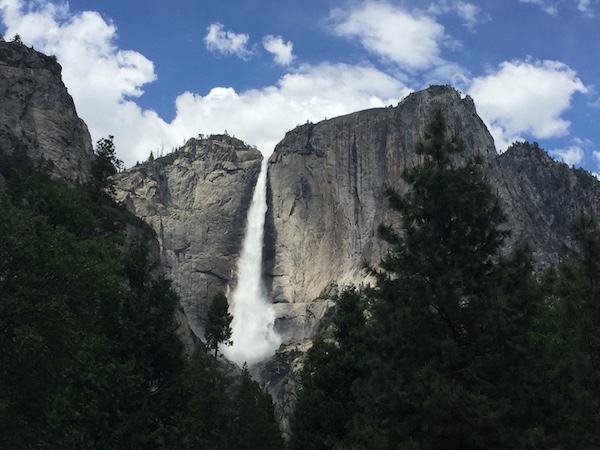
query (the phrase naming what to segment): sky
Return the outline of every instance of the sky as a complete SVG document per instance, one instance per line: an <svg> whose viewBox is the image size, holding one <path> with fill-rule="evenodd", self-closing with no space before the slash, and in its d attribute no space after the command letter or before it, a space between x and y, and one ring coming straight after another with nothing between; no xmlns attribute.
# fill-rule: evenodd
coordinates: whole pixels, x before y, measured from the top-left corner
<svg viewBox="0 0 600 450"><path fill-rule="evenodd" d="M193 136L227 133L255 146L268 156L287 131L298 125L369 108L395 105L409 94L435 84L449 84L474 99L477 110L495 139L497 151L504 152L514 140L536 141L557 160L600 174L600 0L403 0L393 1L351 0L127 0L74 0L67 2L44 0L0 0L0 32L8 41L18 33L25 44L47 54L55 54L63 68L63 79L95 141L113 134L118 155L128 168L150 156L168 153Z"/></svg>

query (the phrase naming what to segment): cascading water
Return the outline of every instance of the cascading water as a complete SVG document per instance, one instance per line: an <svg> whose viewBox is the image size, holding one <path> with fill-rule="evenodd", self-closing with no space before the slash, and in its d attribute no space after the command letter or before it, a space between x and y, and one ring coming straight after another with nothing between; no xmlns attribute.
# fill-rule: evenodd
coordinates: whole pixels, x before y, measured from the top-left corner
<svg viewBox="0 0 600 450"><path fill-rule="evenodd" d="M264 240L264 227L267 208L266 196L267 166L267 159L264 157L248 214L246 232L238 265L238 284L230 299L230 312L233 316L232 325L232 333L233 345L229 347L223 347L223 352L227 358L241 366L245 362L251 365L273 354L281 342L281 337L273 330L275 315L271 305L268 301L265 287L262 281L262 260Z"/></svg>

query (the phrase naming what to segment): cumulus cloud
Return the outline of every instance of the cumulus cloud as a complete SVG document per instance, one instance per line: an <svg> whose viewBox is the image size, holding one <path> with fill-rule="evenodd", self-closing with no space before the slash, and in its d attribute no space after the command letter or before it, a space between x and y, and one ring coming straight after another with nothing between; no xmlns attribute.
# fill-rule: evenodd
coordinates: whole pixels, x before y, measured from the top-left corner
<svg viewBox="0 0 600 450"><path fill-rule="evenodd" d="M293 45L291 41L285 42L281 36L276 36L268 35L263 38L263 45L266 50L270 53L274 55L274 60L277 64L281 65L286 66L290 65L294 58L292 53L293 49Z"/></svg>
<svg viewBox="0 0 600 450"><path fill-rule="evenodd" d="M584 151L580 147L576 146L571 146L566 149L553 150L552 155L554 156L559 160L565 163L570 166L578 164L582 161L584 155Z"/></svg>
<svg viewBox="0 0 600 450"><path fill-rule="evenodd" d="M395 79L370 66L354 66L342 64L324 64L316 66L302 66L297 72L284 75L275 86L238 93L233 88L215 88L204 97L189 92L177 97L177 116L170 126L175 130L194 130L200 122L205 128L195 132L210 133L221 132L225 129L243 140L256 145L267 155L271 153L275 146L283 137L286 131L309 120L314 122L366 108L381 107L396 103L411 91Z"/></svg>
<svg viewBox="0 0 600 450"><path fill-rule="evenodd" d="M569 109L572 96L577 92L585 93L587 90L574 71L564 64L556 61L516 61L502 63L497 71L473 80L469 93L475 101L479 113L487 124L496 142L497 149L502 152L515 140L521 139L521 133L527 133L536 138L547 138L563 136L568 132L570 122L560 116Z"/></svg>
<svg viewBox="0 0 600 450"><path fill-rule="evenodd" d="M558 10L557 9L556 5L551 2L547 0L519 0L520 3L529 3L534 4L538 6L545 12L550 15L554 16L557 15Z"/></svg>
<svg viewBox="0 0 600 450"><path fill-rule="evenodd" d="M242 59L247 59L251 56L252 52L247 46L249 39L249 35L245 33L235 33L229 30L225 31L223 24L217 22L210 25L207 29L207 34L204 39L207 49L212 52L227 56L236 56Z"/></svg>
<svg viewBox="0 0 600 450"><path fill-rule="evenodd" d="M143 94L143 86L156 79L153 63L138 52L119 49L115 44L117 28L95 12L71 13L67 3L61 6L36 1L35 6L22 0L0 0L3 20L7 28L7 35L20 34L26 44L49 54L55 54L63 67L63 79L74 99L79 115L86 121L95 140L110 134L114 135L118 154L128 167L147 158L152 149L155 153L162 147L168 149L181 145L185 139L198 135L228 132L269 154L288 130L308 120L316 121L366 108L386 106L397 102L411 92L403 83L371 66L336 64L304 65L285 75L275 84L261 89L239 92L227 87L216 87L204 96L189 92L183 93L175 99L176 117L170 122L166 122L153 111L141 109L133 100Z"/></svg>
<svg viewBox="0 0 600 450"><path fill-rule="evenodd" d="M444 37L444 27L427 15L407 12L400 7L382 2L368 2L349 10L336 9L331 12L330 17L334 33L339 36L351 39L358 39L364 48L384 59L410 69L426 69L441 62L440 53L440 44Z"/></svg>

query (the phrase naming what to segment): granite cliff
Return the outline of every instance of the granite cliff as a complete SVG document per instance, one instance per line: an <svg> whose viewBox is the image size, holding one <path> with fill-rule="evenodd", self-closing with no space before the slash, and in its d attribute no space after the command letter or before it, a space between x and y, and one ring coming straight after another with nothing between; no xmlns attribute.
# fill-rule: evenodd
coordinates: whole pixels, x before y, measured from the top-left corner
<svg viewBox="0 0 600 450"><path fill-rule="evenodd" d="M466 151L462 158L483 157L483 172L504 202L512 235L507 241L507 250L527 243L532 247L539 268L557 263L564 243L569 245L568 224L582 205L591 212L600 212L600 183L588 173L555 161L535 144L516 144L501 156L497 155L492 137L478 115L473 101L447 86L434 86L409 96L396 106L362 111L314 124L306 124L288 132L268 161L268 208L265 234L264 279L277 315L276 327L286 338L301 339L314 335L322 318L333 304L330 298L337 286L370 282L362 268L364 263L377 264L387 247L375 234L376 225L399 220L389 211L383 192L388 185L402 191L407 189L401 177L405 169L420 163L413 146L423 135L433 107L439 105L446 116L449 134L457 134L465 142ZM260 168L261 154L229 135L199 140L192 139L182 148L166 157L146 162L116 176L117 198L153 226L159 238L164 266L182 295L185 310L196 333L201 335L207 306L215 292L236 287L235 270L244 231L246 213Z"/></svg>
<svg viewBox="0 0 600 450"><path fill-rule="evenodd" d="M383 192L388 185L403 191L406 187L401 177L405 169L419 163L419 158L413 151L415 143L422 138L434 104L441 106L448 121L449 131L460 135L470 152L483 155L490 172L497 170L498 162L493 141L469 97L462 100L458 92L448 87L433 87L409 96L396 107L367 110L313 124L307 124L289 132L275 150L269 161L270 208L266 230L267 248L266 275L272 298L279 314L281 330L290 337L301 338L312 335L327 306L316 308L315 299L334 285L355 284L368 281L363 270L363 263L377 264L386 250L384 243L376 237L375 229L380 223L392 221Z"/></svg>
<svg viewBox="0 0 600 450"><path fill-rule="evenodd" d="M388 185L402 192L407 188L401 176L405 169L419 163L419 157L413 152L415 143L423 137L431 112L436 105L441 107L447 120L448 134L459 135L467 148L461 158L483 157L482 169L486 177L503 201L508 218L507 227L513 231L506 243L506 250L525 244L530 245L536 258L537 268L558 263L563 244L569 245L568 224L576 215L581 205L591 212L600 212L600 182L586 171L573 169L552 159L535 144L517 143L501 156L497 155L492 137L477 114L473 101L447 86L434 86L410 95L395 107L366 110L314 124L307 124L290 131L276 148L269 161L269 210L266 228L266 247L265 276L278 314L280 330L289 337L300 339L312 335L329 304L327 297L329 287L369 282L362 268L364 262L376 265L386 251L386 246L374 233L379 223L392 223L399 218L391 216L383 192Z"/></svg>
<svg viewBox="0 0 600 450"><path fill-rule="evenodd" d="M482 171L503 202L508 221L506 225L512 232L506 242L505 251L526 244L532 248L538 270L559 262L563 247L572 245L567 227L581 208L596 214L600 213L600 182L587 171L570 169L566 164L555 161L535 144L517 143L501 156L497 155L492 137L477 114L473 100L446 86L435 86L410 95L395 107L362 111L315 124L307 124L290 131L276 148L269 161L269 211L267 217L265 275L278 316L278 327L289 339L273 357L254 368L255 376L265 382L274 396L284 432L288 430L288 418L293 406L303 352L310 347L310 339L322 324L337 286L370 282L362 268L365 262L376 265L386 251L386 246L374 233L379 223L392 223L398 220L388 208L383 192L388 185L404 193L406 186L401 176L405 169L420 163L413 146L423 135L433 107L441 106L447 121L448 135L457 134L465 144L465 152L460 158L483 157Z"/></svg>
<svg viewBox="0 0 600 450"><path fill-rule="evenodd" d="M162 158L146 162L123 172L115 177L117 199L125 203L129 210L146 220L156 232L160 245L163 266L181 295L184 310L197 336L203 336L204 323L210 302L218 291L226 291L230 285L235 284L235 270L245 230L246 215L260 170L262 156L259 151L230 136L219 135L203 139L191 139L180 149Z"/></svg>
<svg viewBox="0 0 600 450"><path fill-rule="evenodd" d="M71 184L88 180L93 152L93 147L87 126L77 115L73 101L61 79L61 67L54 58L38 52L19 43L11 43L0 40L0 96L2 100L0 111L0 153L12 154L16 150L25 150L29 156L35 160L44 159L51 162L51 172L54 177Z"/></svg>

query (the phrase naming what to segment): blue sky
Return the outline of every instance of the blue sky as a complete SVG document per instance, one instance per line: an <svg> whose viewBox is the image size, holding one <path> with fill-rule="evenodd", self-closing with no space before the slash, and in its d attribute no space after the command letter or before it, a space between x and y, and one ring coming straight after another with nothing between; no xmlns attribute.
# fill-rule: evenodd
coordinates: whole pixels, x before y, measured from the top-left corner
<svg viewBox="0 0 600 450"><path fill-rule="evenodd" d="M8 40L18 33L26 44L57 57L63 68L63 77L80 115L88 124L94 140L114 134L118 153L128 167L147 158L150 152L168 152L196 135L228 132L269 155L288 130L308 120L312 122L363 109L397 104L405 95L433 84L448 84L473 97L478 111L490 129L500 152L515 140L536 141L557 159L600 174L600 0L488 0L376 1L208 0L50 1L0 0L0 31Z"/></svg>

